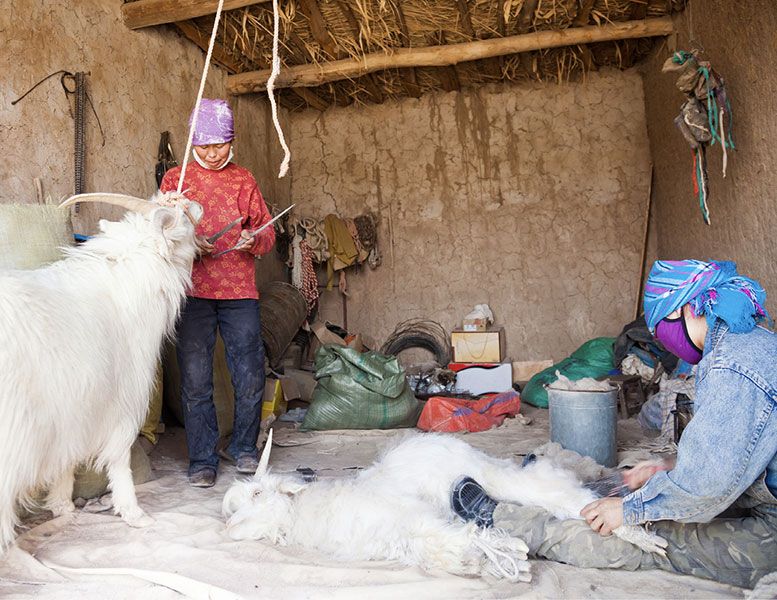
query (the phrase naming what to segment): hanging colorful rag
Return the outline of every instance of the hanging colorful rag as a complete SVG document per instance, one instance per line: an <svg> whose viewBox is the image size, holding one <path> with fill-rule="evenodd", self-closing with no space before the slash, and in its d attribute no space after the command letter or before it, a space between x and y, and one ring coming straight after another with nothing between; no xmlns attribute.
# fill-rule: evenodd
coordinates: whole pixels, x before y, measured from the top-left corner
<svg viewBox="0 0 777 600"><path fill-rule="evenodd" d="M732 135L732 113L723 78L712 68L709 62L698 60L697 51L678 51L665 61L661 72L679 73L676 85L687 97L674 121L676 125L692 149L694 169L693 175L694 187L705 223L710 224L708 204L709 191L707 171L706 150L708 146L720 143L722 150L722 175L726 177L727 161L727 150L735 148Z"/></svg>

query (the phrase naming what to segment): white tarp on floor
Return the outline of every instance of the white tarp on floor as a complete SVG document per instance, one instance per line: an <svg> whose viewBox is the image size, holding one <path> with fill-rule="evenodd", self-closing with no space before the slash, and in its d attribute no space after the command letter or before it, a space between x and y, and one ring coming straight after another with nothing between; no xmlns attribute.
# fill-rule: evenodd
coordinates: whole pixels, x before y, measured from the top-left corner
<svg viewBox="0 0 777 600"><path fill-rule="evenodd" d="M131 576L61 573L44 566L49 563L74 568L132 568L175 573L247 598L347 598L376 600L382 598L720 598L742 597L742 590L694 578L653 571L633 572L581 569L545 561L532 561L533 581L529 584L513 584L489 578L462 578L443 573L428 573L391 562L336 563L312 551L251 541L234 542L227 537L220 510L222 496L236 475L233 466L222 465L216 487L202 490L187 485L184 430L172 428L151 455L157 479L137 488L140 505L157 521L148 529L131 529L109 512L93 513L77 510L75 514L39 523L22 534L15 547L0 562L0 598L155 599L182 598L178 592ZM388 439L402 432L354 432L302 433L278 428L271 463L276 471L291 471L299 467L313 467L321 477L350 476L356 468L369 464ZM534 420L529 426L512 419L496 430L464 436L468 442L494 455L519 458L547 441L547 411L527 410ZM621 440L636 436L632 420L621 427Z"/></svg>

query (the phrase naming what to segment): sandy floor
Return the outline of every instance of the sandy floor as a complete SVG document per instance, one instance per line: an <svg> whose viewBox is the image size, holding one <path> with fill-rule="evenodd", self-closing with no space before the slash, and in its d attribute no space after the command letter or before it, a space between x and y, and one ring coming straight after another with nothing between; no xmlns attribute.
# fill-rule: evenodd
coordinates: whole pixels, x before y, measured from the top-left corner
<svg viewBox="0 0 777 600"><path fill-rule="evenodd" d="M157 521L147 529L131 529L109 512L91 513L80 509L72 515L35 524L20 536L18 543L0 562L0 598L69 598L154 599L181 598L176 591L127 575L62 574L45 566L134 568L177 573L248 598L577 598L742 598L742 590L694 578L653 571L631 573L612 570L585 570L546 561L533 561L533 583L513 584L488 578L462 578L443 573L428 573L391 562L335 563L313 552L259 542L234 542L226 536L220 510L222 495L237 475L231 465L222 465L216 487L204 491L187 486L184 431L174 427L168 430L151 456L157 479L137 488L140 505ZM347 476L368 463L396 431L304 433L278 428L271 462L278 472L308 466L316 469L321 477ZM529 408L526 413L534 419L529 426L512 419L496 430L464 436L468 442L495 455L519 457L548 441L547 412ZM639 434L635 422L622 422L619 437L624 450L633 449Z"/></svg>

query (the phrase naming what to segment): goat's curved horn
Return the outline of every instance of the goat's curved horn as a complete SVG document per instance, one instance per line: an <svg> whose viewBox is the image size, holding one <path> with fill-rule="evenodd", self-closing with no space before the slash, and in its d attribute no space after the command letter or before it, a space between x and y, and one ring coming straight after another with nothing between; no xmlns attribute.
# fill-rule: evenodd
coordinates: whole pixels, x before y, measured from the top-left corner
<svg viewBox="0 0 777 600"><path fill-rule="evenodd" d="M106 193L86 193L72 196L59 205L60 208L68 207L76 203L85 202L101 202L122 207L141 214L147 214L159 206L146 200L131 196L122 194Z"/></svg>
<svg viewBox="0 0 777 600"><path fill-rule="evenodd" d="M268 438L265 444L259 463L258 467L255 474L255 478L258 478L265 474L268 468L270 453L272 445L272 438L273 430L270 428Z"/></svg>

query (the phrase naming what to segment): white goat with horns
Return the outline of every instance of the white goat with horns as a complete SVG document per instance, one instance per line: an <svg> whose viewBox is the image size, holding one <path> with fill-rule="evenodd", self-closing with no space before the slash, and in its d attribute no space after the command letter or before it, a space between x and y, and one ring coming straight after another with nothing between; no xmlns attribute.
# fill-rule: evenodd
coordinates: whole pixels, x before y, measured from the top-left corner
<svg viewBox="0 0 777 600"><path fill-rule="evenodd" d="M146 526L153 521L138 507L130 467L130 449L145 416L163 338L171 334L189 285L195 251L194 226L202 217L202 206L179 195L160 195L149 201L116 194L86 194L69 198L61 207L80 202L104 202L130 209L120 222L100 221L100 233L80 246L66 249L65 259L36 270L0 272L0 504L0 553L13 542L18 506L30 506L33 491L49 488L45 506L56 515L72 511L73 471L78 464L90 461L97 467L106 467L116 512L131 526Z"/></svg>
<svg viewBox="0 0 777 600"><path fill-rule="evenodd" d="M572 473L554 466L541 459L523 468L511 460L492 458L455 437L436 434L411 435L390 449L376 462L353 478L334 479L305 483L296 475L273 474L268 469L272 430L253 479L235 482L224 496L222 509L227 521L228 534L234 539L265 539L276 544L293 544L314 548L340 560L394 560L428 569L436 568L458 575L480 575L487 573L512 580L531 580L525 542L498 529L484 529L458 519L451 507L451 491L456 481L465 475L474 478L494 500L544 507L558 519L580 518L579 511L597 496L582 485ZM665 541L641 528L621 527L615 533L647 550L662 553Z"/></svg>

